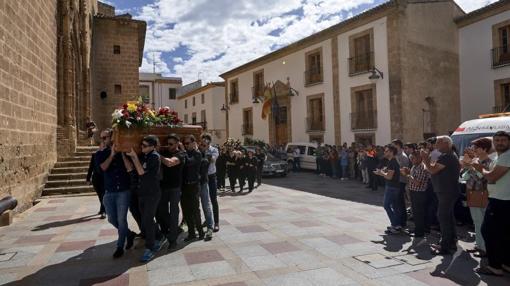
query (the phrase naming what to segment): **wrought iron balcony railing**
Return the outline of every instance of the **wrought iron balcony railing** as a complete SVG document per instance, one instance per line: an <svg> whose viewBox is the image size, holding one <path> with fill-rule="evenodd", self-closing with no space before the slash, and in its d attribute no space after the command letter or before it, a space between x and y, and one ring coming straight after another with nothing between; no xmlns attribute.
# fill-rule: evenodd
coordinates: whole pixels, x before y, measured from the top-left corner
<svg viewBox="0 0 510 286"><path fill-rule="evenodd" d="M363 112L351 113L351 130L355 131L366 130L373 130L377 128L377 111L375 110L368 110Z"/></svg>
<svg viewBox="0 0 510 286"><path fill-rule="evenodd" d="M353 75L368 72L374 69L374 52L368 52L370 53L366 53L349 58L349 75Z"/></svg>
<svg viewBox="0 0 510 286"><path fill-rule="evenodd" d="M319 120L312 118L308 118L310 117L306 118L306 127L307 132L322 131L326 130L325 129L324 122L321 118L321 120Z"/></svg>
<svg viewBox="0 0 510 286"><path fill-rule="evenodd" d="M309 69L304 72L305 84L306 85L314 84L323 82L323 72L321 68L314 67Z"/></svg>
<svg viewBox="0 0 510 286"><path fill-rule="evenodd" d="M252 135L253 133L253 126L250 122L250 124L243 124L242 127L242 135Z"/></svg>
<svg viewBox="0 0 510 286"><path fill-rule="evenodd" d="M504 66L510 64L510 46L501 46L503 47L498 47L491 50L492 58L492 67L495 68L502 66Z"/></svg>

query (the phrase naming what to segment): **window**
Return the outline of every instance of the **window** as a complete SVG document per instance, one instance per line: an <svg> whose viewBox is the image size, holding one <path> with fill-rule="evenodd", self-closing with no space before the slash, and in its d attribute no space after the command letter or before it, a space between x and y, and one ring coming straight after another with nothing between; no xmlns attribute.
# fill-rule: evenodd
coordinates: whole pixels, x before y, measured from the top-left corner
<svg viewBox="0 0 510 286"><path fill-rule="evenodd" d="M506 112L510 112L510 78L504 78L506 79L502 79L494 81L494 97L495 105L493 108L493 113Z"/></svg>
<svg viewBox="0 0 510 286"><path fill-rule="evenodd" d="M201 94L201 104L205 104L205 94Z"/></svg>
<svg viewBox="0 0 510 286"><path fill-rule="evenodd" d="M254 98L263 96L264 88L264 72L263 70L259 70L261 71L254 72L253 77L253 95L252 95Z"/></svg>
<svg viewBox="0 0 510 286"><path fill-rule="evenodd" d="M145 85L140 85L139 88L139 95L142 99L142 100L145 104L149 104L150 102L150 91L149 86Z"/></svg>
<svg viewBox="0 0 510 286"><path fill-rule="evenodd" d="M188 114L185 114L184 117L184 123L188 124Z"/></svg>
<svg viewBox="0 0 510 286"><path fill-rule="evenodd" d="M307 53L306 58L305 85L319 83L323 81L322 60L322 49L318 49Z"/></svg>
<svg viewBox="0 0 510 286"><path fill-rule="evenodd" d="M375 85L365 85L367 86L356 87L351 90L351 130L358 130L375 129L377 126L377 115L375 97Z"/></svg>
<svg viewBox="0 0 510 286"><path fill-rule="evenodd" d="M510 64L510 20L503 22L493 26L492 31L493 29L493 38L492 61L493 59L492 66L493 68L496 67Z"/></svg>
<svg viewBox="0 0 510 286"><path fill-rule="evenodd" d="M253 112L252 108L245 108L243 111L243 122L242 135L252 135L253 133Z"/></svg>
<svg viewBox="0 0 510 286"><path fill-rule="evenodd" d="M185 110L186 108L187 110L188 104L187 98L184 102L185 106Z"/></svg>
<svg viewBox="0 0 510 286"><path fill-rule="evenodd" d="M197 119L196 112L193 112L192 115L192 124L195 125L197 124Z"/></svg>
<svg viewBox="0 0 510 286"><path fill-rule="evenodd" d="M113 53L116 54L120 54L121 50L120 49L120 45L114 45L113 48Z"/></svg>
<svg viewBox="0 0 510 286"><path fill-rule="evenodd" d="M349 71L350 75L368 72L372 70L374 65L373 40L373 29L368 30L354 35L349 38L349 47L350 51L349 66Z"/></svg>
<svg viewBox="0 0 510 286"><path fill-rule="evenodd" d="M308 147L307 154L307 155L311 156L315 156L316 154L316 148L312 147Z"/></svg>
<svg viewBox="0 0 510 286"><path fill-rule="evenodd" d="M195 106L196 104L196 99L194 96L192 99L192 105Z"/></svg>
<svg viewBox="0 0 510 286"><path fill-rule="evenodd" d="M307 131L324 131L324 115L323 98L323 94L319 95L308 96L307 114Z"/></svg>
<svg viewBox="0 0 510 286"><path fill-rule="evenodd" d="M206 122L206 110L201 110L201 122Z"/></svg>
<svg viewBox="0 0 510 286"><path fill-rule="evenodd" d="M176 98L176 89L174 88L169 88L169 100L175 100Z"/></svg>
<svg viewBox="0 0 510 286"><path fill-rule="evenodd" d="M117 94L121 94L122 92L122 86L118 84L114 85L114 93Z"/></svg>
<svg viewBox="0 0 510 286"><path fill-rule="evenodd" d="M237 79L230 81L230 104L237 103L239 102L239 94L238 85L238 81Z"/></svg>

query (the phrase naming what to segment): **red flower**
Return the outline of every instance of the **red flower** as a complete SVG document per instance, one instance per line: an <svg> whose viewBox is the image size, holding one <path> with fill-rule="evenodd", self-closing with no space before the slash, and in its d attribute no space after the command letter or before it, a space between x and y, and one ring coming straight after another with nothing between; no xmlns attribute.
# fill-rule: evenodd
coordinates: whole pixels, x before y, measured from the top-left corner
<svg viewBox="0 0 510 286"><path fill-rule="evenodd" d="M123 109L127 109L128 105L126 104L124 104L123 107Z"/></svg>

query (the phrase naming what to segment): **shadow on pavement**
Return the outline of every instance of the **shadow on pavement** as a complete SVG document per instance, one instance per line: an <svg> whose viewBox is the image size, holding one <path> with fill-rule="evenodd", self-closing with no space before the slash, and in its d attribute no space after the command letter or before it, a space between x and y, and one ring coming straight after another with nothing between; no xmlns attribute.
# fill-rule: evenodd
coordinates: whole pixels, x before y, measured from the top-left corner
<svg viewBox="0 0 510 286"><path fill-rule="evenodd" d="M354 180L341 181L338 179L334 179L327 177L321 177L312 172L306 171L294 173L289 173L287 177L283 178L278 178L268 177L263 179L263 183L268 185L285 188L293 189L299 191L316 194L328 197L377 206L383 206L383 201L384 189L380 187L377 191L373 191L365 187L361 182Z"/></svg>
<svg viewBox="0 0 510 286"><path fill-rule="evenodd" d="M52 228L61 227L69 225L81 223L86 222L92 220L99 219L95 213L94 215L90 215L74 219L66 220L62 221L58 221L40 225L35 227L30 231L39 231L46 230Z"/></svg>
<svg viewBox="0 0 510 286"><path fill-rule="evenodd" d="M36 272L16 281L4 285L10 286L29 285L49 285L53 286L62 285L76 285L85 286L97 284L113 280L118 280L116 285L126 285L130 282L128 275L123 275L131 268L140 265L137 258L141 255L141 251L135 251L131 250L127 251L123 257L113 260L112 254L116 247L116 242L110 242L110 243L94 246L86 249L80 254L61 262L43 267Z"/></svg>

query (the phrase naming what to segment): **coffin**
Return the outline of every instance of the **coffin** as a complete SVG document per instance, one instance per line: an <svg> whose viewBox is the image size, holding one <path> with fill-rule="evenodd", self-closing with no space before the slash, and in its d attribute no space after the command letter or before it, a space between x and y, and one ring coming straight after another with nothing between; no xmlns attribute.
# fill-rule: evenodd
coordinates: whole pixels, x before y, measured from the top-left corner
<svg viewBox="0 0 510 286"><path fill-rule="evenodd" d="M138 153L142 152L140 147L143 137L149 135L154 135L158 136L160 143L160 148L165 149L167 146L167 136L173 133L177 134L181 139L187 135L194 135L197 141L202 133L202 127L194 125L185 125L181 127L171 127L161 126L142 128L134 128L118 127L114 128L113 141L115 143L117 152L129 152L133 148Z"/></svg>

